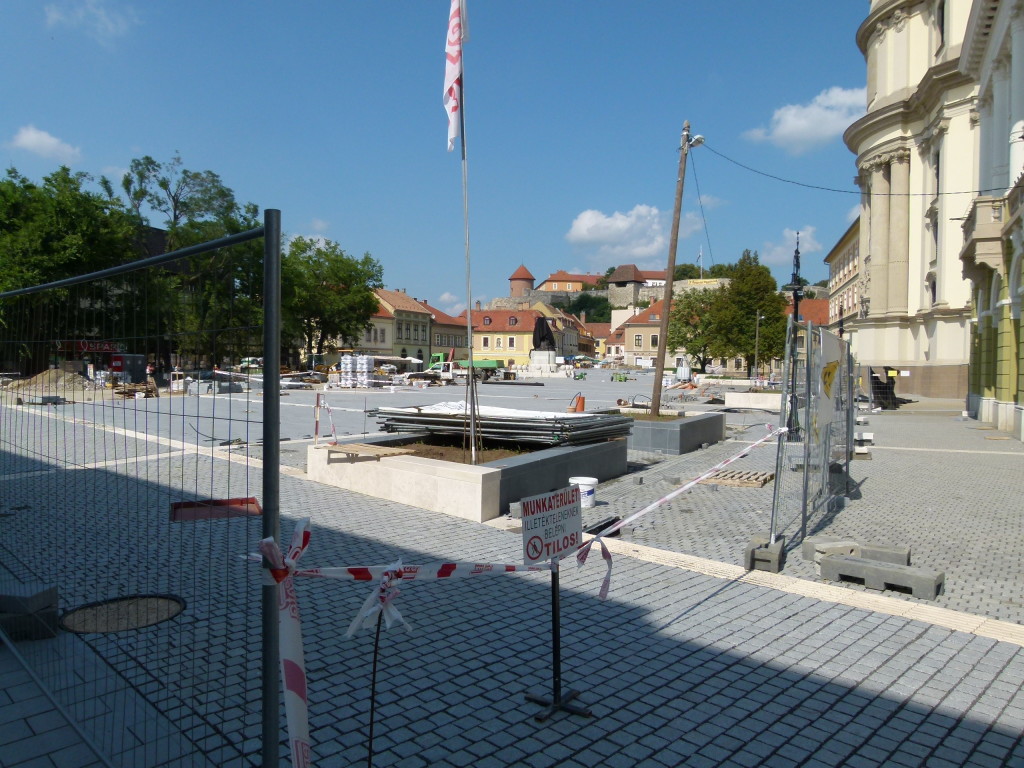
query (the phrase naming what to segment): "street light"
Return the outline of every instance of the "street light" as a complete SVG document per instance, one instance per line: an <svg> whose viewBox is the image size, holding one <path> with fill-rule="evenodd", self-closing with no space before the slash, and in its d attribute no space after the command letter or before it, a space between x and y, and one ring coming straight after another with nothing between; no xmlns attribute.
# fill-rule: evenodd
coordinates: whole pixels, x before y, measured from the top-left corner
<svg viewBox="0 0 1024 768"><path fill-rule="evenodd" d="M757 314L755 328L755 347L754 370L754 374L755 378L759 378L759 366L758 362L759 342L759 326L760 320L764 319L764 316L759 313Z"/></svg>
<svg viewBox="0 0 1024 768"><path fill-rule="evenodd" d="M690 122L686 120L682 130L679 166L674 210L662 311L660 320L659 347L656 351L655 377L652 395L651 413L655 416L660 415L662 381L664 374L664 362L669 322L669 316L673 294L674 273L687 157L689 150L704 143L704 137L700 135L690 136Z"/></svg>

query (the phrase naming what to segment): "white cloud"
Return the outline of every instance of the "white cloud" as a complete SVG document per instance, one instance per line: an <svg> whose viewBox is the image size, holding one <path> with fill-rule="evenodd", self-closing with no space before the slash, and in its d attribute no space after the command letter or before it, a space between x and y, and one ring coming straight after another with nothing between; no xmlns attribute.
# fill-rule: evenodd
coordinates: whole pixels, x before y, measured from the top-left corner
<svg viewBox="0 0 1024 768"><path fill-rule="evenodd" d="M603 272L607 267L624 263L634 263L641 267L658 267L667 256L669 239L667 217L656 207L640 204L627 213L617 211L610 215L592 209L584 211L577 216L565 237L568 242L587 251L586 257L593 268ZM680 222L680 240L702 228L700 216L691 212L684 215Z"/></svg>
<svg viewBox="0 0 1024 768"><path fill-rule="evenodd" d="M314 218L311 223L311 226L314 231L321 234L325 232L329 229L329 223L325 221L318 218Z"/></svg>
<svg viewBox="0 0 1024 768"><path fill-rule="evenodd" d="M453 316L457 316L461 312L466 309L466 302L462 300L457 296L449 292L444 292L438 299L437 303L439 308L446 313Z"/></svg>
<svg viewBox="0 0 1024 768"><path fill-rule="evenodd" d="M700 204L704 210L711 210L727 204L726 200L709 195L700 195Z"/></svg>
<svg viewBox="0 0 1024 768"><path fill-rule="evenodd" d="M866 107L866 88L850 89L832 87L820 93L809 104L786 105L776 110L772 116L770 128L758 128L747 131L744 136L751 140L761 142L767 141L794 155L802 154L818 147L841 135L852 122L864 114Z"/></svg>
<svg viewBox="0 0 1024 768"><path fill-rule="evenodd" d="M107 0L67 0L59 4L50 4L45 7L47 26L64 26L85 29L88 34L98 41L105 44L112 42L116 38L126 35L138 22L138 17L133 7L117 8Z"/></svg>
<svg viewBox="0 0 1024 768"><path fill-rule="evenodd" d="M766 242L759 254L760 263L767 265L792 265L794 253L797 243L797 231L788 228L783 230L781 242ZM822 246L815 238L816 226L806 226L799 231L799 247L801 255L801 273L806 272L804 257L810 254L823 252Z"/></svg>
<svg viewBox="0 0 1024 768"><path fill-rule="evenodd" d="M82 155L80 149L72 146L58 139L47 132L36 128L32 125L22 126L7 146L27 151L45 158L68 164L78 161Z"/></svg>
<svg viewBox="0 0 1024 768"><path fill-rule="evenodd" d="M129 172L128 168L113 166L104 166L101 171L102 175L109 179L116 188L119 188L124 175Z"/></svg>

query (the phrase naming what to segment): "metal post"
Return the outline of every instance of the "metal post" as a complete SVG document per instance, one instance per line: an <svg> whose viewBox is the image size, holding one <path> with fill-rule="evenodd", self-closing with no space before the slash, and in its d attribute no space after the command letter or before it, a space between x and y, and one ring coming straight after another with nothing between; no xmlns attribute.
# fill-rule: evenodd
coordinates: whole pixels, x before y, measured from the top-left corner
<svg viewBox="0 0 1024 768"><path fill-rule="evenodd" d="M281 228L280 210L264 210L264 322L263 345L264 371L263 438L263 494L262 535L280 541L280 377L281 343ZM263 642L262 673L262 768L275 768L279 765L280 708L278 586L269 573L269 563L264 559L264 578L262 590L262 638Z"/></svg>
<svg viewBox="0 0 1024 768"><path fill-rule="evenodd" d="M798 356L799 320L799 304L803 294L802 287L800 283L800 266L799 231L796 236L796 246L793 259L792 288L793 293L794 345L794 365L792 371L793 378L790 394L791 401L789 411L789 417L787 437L787 441L796 441L801 439L798 413L798 398L796 392L796 367L795 363ZM808 333L810 329L808 325Z"/></svg>
<svg viewBox="0 0 1024 768"><path fill-rule="evenodd" d="M808 488L810 471L811 445L811 432L808 432L806 437L803 441L803 464L801 502L801 529L800 536L801 540L806 539L808 496ZM818 405L812 402L811 392L812 380L812 349L813 323L808 320L805 341L805 381L806 403L805 408L804 423L811 425L811 407Z"/></svg>
<svg viewBox="0 0 1024 768"><path fill-rule="evenodd" d="M655 373L652 397L651 414L656 417L660 414L662 382L664 374L664 362L669 324L669 316L672 301L675 265L679 231L682 200L683 196L687 156L690 148L703 142L703 138L699 136L690 139L690 122L685 120L682 131L679 166L666 276L666 280L659 334L659 347L655 350Z"/></svg>
<svg viewBox="0 0 1024 768"><path fill-rule="evenodd" d="M535 721L542 722L558 710L564 710L572 714L590 717L591 713L588 708L576 706L568 703L578 695L579 691L569 690L562 695L561 662L559 574L559 559L557 555L551 559L551 617L552 659L552 698L527 694L525 700L544 705L548 708L535 716Z"/></svg>
<svg viewBox="0 0 1024 768"><path fill-rule="evenodd" d="M759 354L759 323L762 318L759 312L756 317L755 332L755 347L754 370L754 377L759 379L759 367L758 362Z"/></svg>

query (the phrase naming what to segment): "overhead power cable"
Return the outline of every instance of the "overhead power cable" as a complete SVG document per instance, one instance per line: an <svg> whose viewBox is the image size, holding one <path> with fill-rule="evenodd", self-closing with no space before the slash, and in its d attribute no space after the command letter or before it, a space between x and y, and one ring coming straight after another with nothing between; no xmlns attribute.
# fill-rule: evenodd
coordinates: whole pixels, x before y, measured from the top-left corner
<svg viewBox="0 0 1024 768"><path fill-rule="evenodd" d="M713 256L706 216L704 212L700 189L696 171L696 164L693 158L688 158L691 165L691 170L697 191L697 199L700 210L705 233L705 237L709 247L709 256L713 265L715 264Z"/></svg>
<svg viewBox="0 0 1024 768"><path fill-rule="evenodd" d="M709 151L727 161L739 167L752 173L784 183L815 190L846 194L861 195L861 189L841 189L820 185L810 184L768 173L741 163L717 151L705 141L702 146ZM917 193L913 192L903 193L887 193L881 196L892 197L927 197L931 198L952 195L986 195L992 193L1001 193L1006 191L997 187L988 189L961 191L944 191Z"/></svg>

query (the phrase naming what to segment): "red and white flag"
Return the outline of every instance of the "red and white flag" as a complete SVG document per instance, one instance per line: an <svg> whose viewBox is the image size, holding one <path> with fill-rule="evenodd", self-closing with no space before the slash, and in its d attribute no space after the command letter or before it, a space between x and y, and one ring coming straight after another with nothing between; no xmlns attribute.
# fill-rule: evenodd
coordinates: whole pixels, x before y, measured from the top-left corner
<svg viewBox="0 0 1024 768"><path fill-rule="evenodd" d="M453 151L456 139L460 133L460 127L462 92L462 57L463 25L461 0L452 0L448 28L446 50L446 62L443 103L448 117L448 152Z"/></svg>

